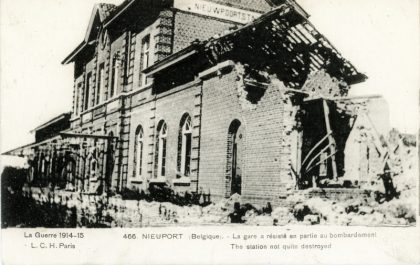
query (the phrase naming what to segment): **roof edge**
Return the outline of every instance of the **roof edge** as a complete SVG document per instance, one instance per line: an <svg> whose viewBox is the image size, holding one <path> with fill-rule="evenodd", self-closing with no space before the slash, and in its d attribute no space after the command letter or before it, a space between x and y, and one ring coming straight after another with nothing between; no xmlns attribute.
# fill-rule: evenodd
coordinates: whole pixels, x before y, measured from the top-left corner
<svg viewBox="0 0 420 265"><path fill-rule="evenodd" d="M39 130L48 126L52 124L53 123L65 118L66 116L70 116L71 114L71 112L64 112L66 113L62 113L57 116L56 116L44 123L38 126L29 132L31 132L31 133L35 131Z"/></svg>
<svg viewBox="0 0 420 265"><path fill-rule="evenodd" d="M70 63L74 61L74 59L88 44L84 41L82 41L61 63L63 65L65 65Z"/></svg>

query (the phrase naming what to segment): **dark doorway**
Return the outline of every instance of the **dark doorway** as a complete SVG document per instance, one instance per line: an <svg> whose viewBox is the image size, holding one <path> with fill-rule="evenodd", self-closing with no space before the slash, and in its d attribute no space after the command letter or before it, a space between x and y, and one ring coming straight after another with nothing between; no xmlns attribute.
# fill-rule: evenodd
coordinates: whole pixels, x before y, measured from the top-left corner
<svg viewBox="0 0 420 265"><path fill-rule="evenodd" d="M105 180L105 185L104 190L105 192L109 192L111 191L112 181L112 177L114 169L114 162L115 164L114 156L115 150L114 135L111 131L108 135L108 139L106 155L106 159Z"/></svg>
<svg viewBox="0 0 420 265"><path fill-rule="evenodd" d="M242 179L243 153L243 128L238 120L234 120L231 124L229 128L228 143L228 168L230 168L230 195L236 194L241 194Z"/></svg>

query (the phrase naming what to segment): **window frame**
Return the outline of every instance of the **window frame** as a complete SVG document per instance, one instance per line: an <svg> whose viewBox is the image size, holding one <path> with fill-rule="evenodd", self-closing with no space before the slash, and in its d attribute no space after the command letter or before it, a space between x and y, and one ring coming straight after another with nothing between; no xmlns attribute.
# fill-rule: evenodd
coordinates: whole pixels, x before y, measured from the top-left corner
<svg viewBox="0 0 420 265"><path fill-rule="evenodd" d="M159 129L158 134L157 150L158 154L157 161L157 177L165 177L166 175L167 154L167 140L168 130L166 122L162 121L162 123Z"/></svg>
<svg viewBox="0 0 420 265"><path fill-rule="evenodd" d="M144 153L143 155L144 149L144 133L143 126L139 125L136 130L135 136L134 141L135 139L134 152L134 168L133 177L136 178L141 178L143 175L143 169Z"/></svg>
<svg viewBox="0 0 420 265"><path fill-rule="evenodd" d="M140 86L144 86L148 84L148 81L145 74L142 73L142 71L151 65L151 34L146 34L146 35L142 37L141 41L140 66Z"/></svg>
<svg viewBox="0 0 420 265"><path fill-rule="evenodd" d="M91 91L90 91L92 79L92 72L88 72L86 77L84 93L83 99L83 110L81 111L85 111L88 110L91 106L90 99L90 95Z"/></svg>
<svg viewBox="0 0 420 265"><path fill-rule="evenodd" d="M105 65L106 64L102 63L99 65L98 72L97 85L95 99L95 104L97 105L103 101L103 94L105 90Z"/></svg>
<svg viewBox="0 0 420 265"><path fill-rule="evenodd" d="M109 94L108 99L110 99L114 97L117 93L119 86L119 77L120 73L121 61L119 54L119 52L116 52L112 59L111 82L111 83L109 87Z"/></svg>
<svg viewBox="0 0 420 265"><path fill-rule="evenodd" d="M180 173L184 176L190 176L191 172L191 164L192 142L192 120L190 115L187 115L184 119L184 120L182 124L180 132L181 134L181 147L179 151L181 152L180 161ZM189 143L189 148L188 145L188 141Z"/></svg>
<svg viewBox="0 0 420 265"><path fill-rule="evenodd" d="M79 110L80 102L81 95L80 95L83 88L83 82L78 82L75 87L75 91L74 106L74 112L75 116L78 116L80 112Z"/></svg>

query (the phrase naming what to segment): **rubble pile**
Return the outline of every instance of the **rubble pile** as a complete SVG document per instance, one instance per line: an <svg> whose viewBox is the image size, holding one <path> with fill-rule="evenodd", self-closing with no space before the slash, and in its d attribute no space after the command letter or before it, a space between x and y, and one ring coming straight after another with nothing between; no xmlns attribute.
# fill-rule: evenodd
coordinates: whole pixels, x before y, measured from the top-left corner
<svg viewBox="0 0 420 265"><path fill-rule="evenodd" d="M392 199L380 200L381 191L375 190L370 191L371 196L365 197L355 196L351 199L341 199L334 197L315 196L307 192L296 191L290 194L282 206L272 208L269 203L264 207L255 207L251 204L243 203L240 195L234 194L229 198L204 206L190 204L182 206L167 202L124 199L120 196L107 197L96 195L89 195L46 188L31 188L24 186L22 196L18 196L18 192L6 190L4 192L9 193L13 201L31 205L31 210L20 214L19 221L23 227L38 226L33 218L44 219L52 214L61 214L53 220L62 220L63 224L51 221L50 227L60 227L65 223L65 227L131 227L185 225L220 225L230 223L242 223L246 225L262 225L266 226L295 224L316 225L415 225L416 221L416 193L417 159L415 147L404 146L399 153L400 169L393 177L393 182L398 195Z"/></svg>

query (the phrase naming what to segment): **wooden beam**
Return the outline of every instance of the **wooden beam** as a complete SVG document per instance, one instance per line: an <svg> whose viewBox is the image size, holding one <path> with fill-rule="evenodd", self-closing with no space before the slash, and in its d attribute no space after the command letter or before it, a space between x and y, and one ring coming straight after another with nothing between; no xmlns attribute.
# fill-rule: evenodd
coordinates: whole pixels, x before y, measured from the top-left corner
<svg viewBox="0 0 420 265"><path fill-rule="evenodd" d="M331 154L318 162L314 165L310 167L307 171L308 172L314 168L315 167L319 165L330 158L331 156L331 158L334 157L336 153L333 153Z"/></svg>
<svg viewBox="0 0 420 265"><path fill-rule="evenodd" d="M310 169L315 160L319 157L326 151L331 148L330 145L332 144L330 143L325 147L312 158L309 162L306 167L306 172L310 171L308 169L309 167Z"/></svg>
<svg viewBox="0 0 420 265"><path fill-rule="evenodd" d="M318 142L308 153L304 159L302 163L302 165L304 164L309 157L315 150L315 149L319 147L320 144L330 136L331 135L327 133L327 135L326 135L319 141Z"/></svg>
<svg viewBox="0 0 420 265"><path fill-rule="evenodd" d="M323 102L324 114L326 126L328 137L328 139L330 143L330 153L332 165L333 175L334 180L338 181L337 167L335 157L336 150L335 145L335 141L332 135L332 131L330 126L329 113L329 108L326 100L322 100Z"/></svg>
<svg viewBox="0 0 420 265"><path fill-rule="evenodd" d="M110 139L110 140L114 139L118 139L118 137L114 136L115 137L103 135L99 135L87 134L77 133L61 132L60 135L63 138L80 138L97 139Z"/></svg>

